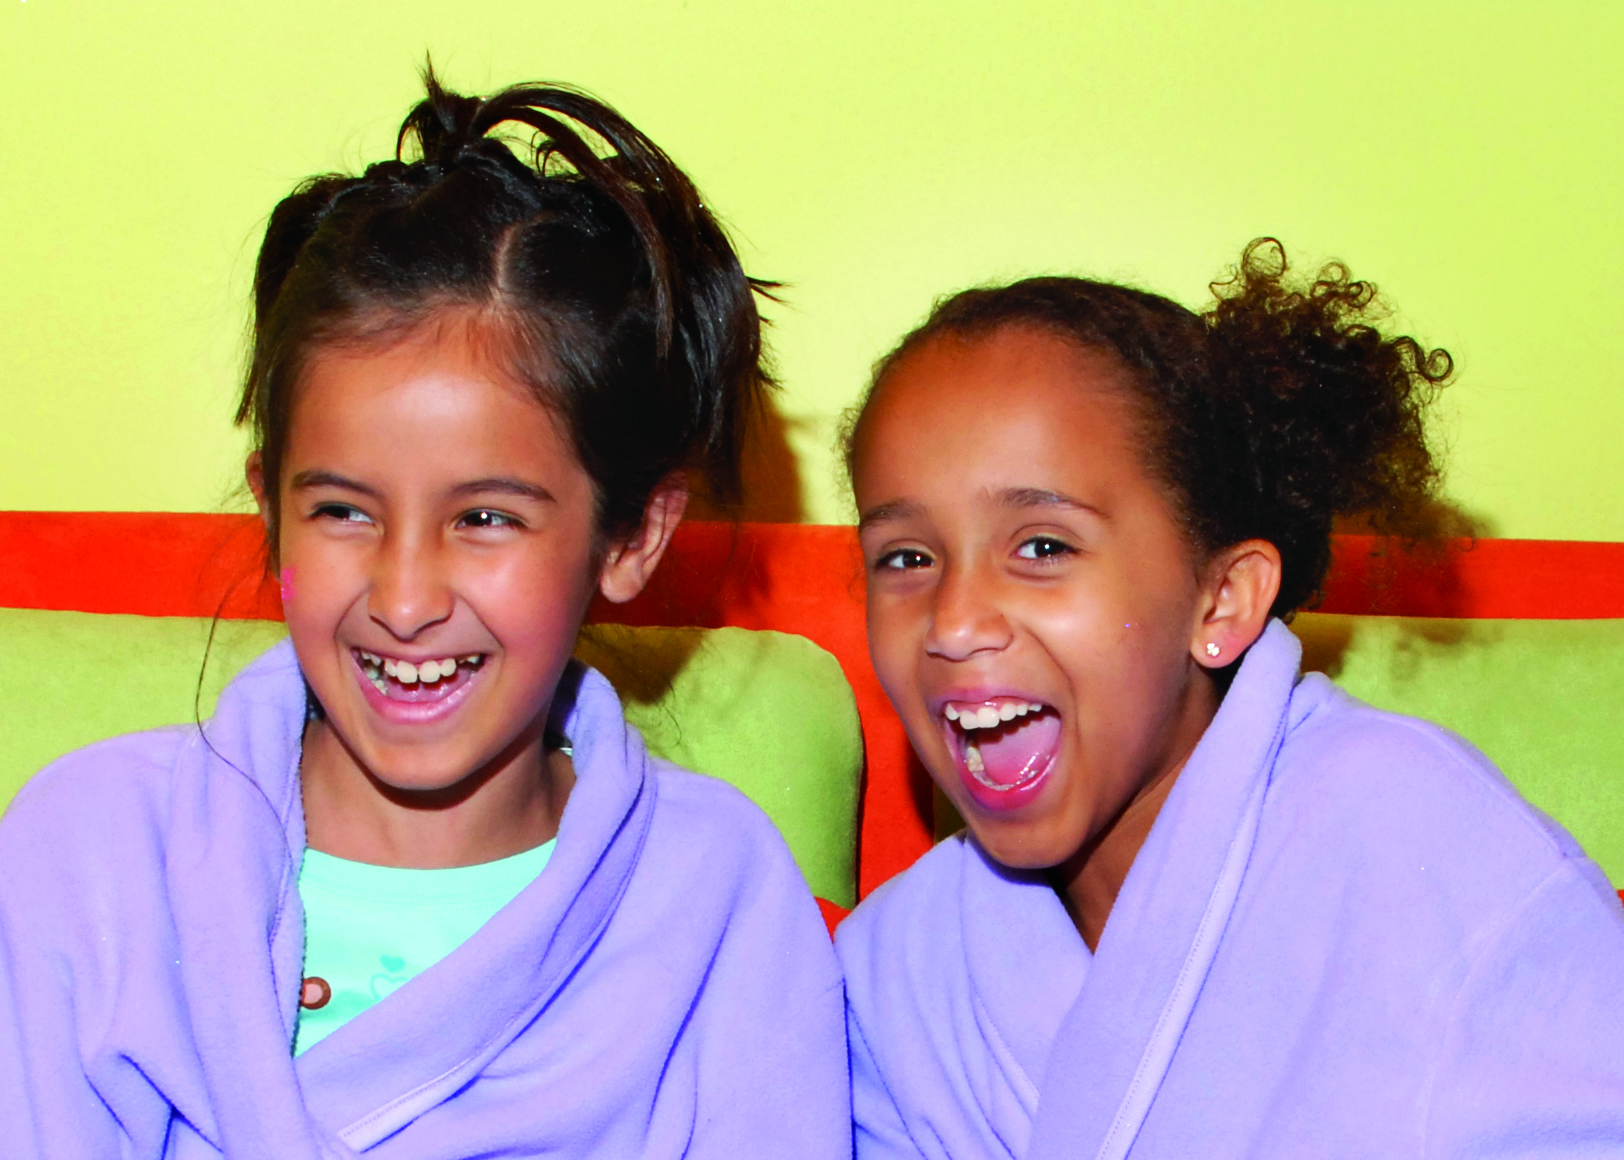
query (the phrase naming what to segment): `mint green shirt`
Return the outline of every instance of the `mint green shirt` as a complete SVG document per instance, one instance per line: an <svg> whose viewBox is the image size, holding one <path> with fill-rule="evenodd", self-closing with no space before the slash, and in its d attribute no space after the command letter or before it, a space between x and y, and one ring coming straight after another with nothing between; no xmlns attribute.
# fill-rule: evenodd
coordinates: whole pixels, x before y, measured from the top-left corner
<svg viewBox="0 0 1624 1160"><path fill-rule="evenodd" d="M486 864L442 869L406 869L355 862L306 849L297 881L305 913L305 978L319 977L329 985L332 997L318 1009L300 1008L294 1051L299 1054L456 949L540 874L549 860L555 843L551 841L527 851Z"/></svg>

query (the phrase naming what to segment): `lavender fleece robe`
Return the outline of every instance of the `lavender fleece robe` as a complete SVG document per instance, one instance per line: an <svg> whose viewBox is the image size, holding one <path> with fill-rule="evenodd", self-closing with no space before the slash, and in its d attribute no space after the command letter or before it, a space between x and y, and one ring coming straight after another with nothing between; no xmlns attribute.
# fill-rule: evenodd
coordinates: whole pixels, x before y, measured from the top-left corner
<svg viewBox="0 0 1624 1160"><path fill-rule="evenodd" d="M0 1153L8 1159L193 1157L416 1160L461 1157L834 1157L850 1155L847 1055L840 974L818 911L782 840L762 813L732 787L652 760L600 674L572 669L579 683L565 723L578 773L549 867L463 946L297 1058L291 1052L304 948L296 869L305 841L298 773L306 694L291 648L283 643L255 662L227 688L205 732L181 727L113 739L67 756L29 782L0 824Z"/></svg>
<svg viewBox="0 0 1624 1160"><path fill-rule="evenodd" d="M866 901L840 927L837 944L847 978L859 1158L1096 1158L1624 1156L1624 910L1603 877L1567 834L1528 805L1481 755L1443 729L1359 704L1316 673L1299 678L1297 640L1276 621L1249 653L1220 710L1172 790L1121 891L1094 956L1089 954L1052 889L1036 875L1000 869L963 836L948 840Z"/></svg>

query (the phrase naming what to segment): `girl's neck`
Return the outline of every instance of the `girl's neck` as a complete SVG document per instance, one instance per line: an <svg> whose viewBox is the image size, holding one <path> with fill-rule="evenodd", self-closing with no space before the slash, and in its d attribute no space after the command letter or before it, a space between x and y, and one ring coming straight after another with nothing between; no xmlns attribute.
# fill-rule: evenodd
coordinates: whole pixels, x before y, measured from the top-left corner
<svg viewBox="0 0 1624 1160"><path fill-rule="evenodd" d="M376 865L429 869L481 864L523 852L554 838L574 780L573 762L565 752L545 748L540 727L523 735L492 762L445 789L426 791L402 790L379 781L355 757L326 723L317 719L306 727L300 773L309 847L333 856Z"/></svg>

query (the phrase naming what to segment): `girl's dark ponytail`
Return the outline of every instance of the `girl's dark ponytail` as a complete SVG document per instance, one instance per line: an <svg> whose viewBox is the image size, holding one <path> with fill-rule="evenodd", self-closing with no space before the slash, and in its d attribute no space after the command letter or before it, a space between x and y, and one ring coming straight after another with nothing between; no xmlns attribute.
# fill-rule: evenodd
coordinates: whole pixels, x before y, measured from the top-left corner
<svg viewBox="0 0 1624 1160"><path fill-rule="evenodd" d="M1123 363L1147 422L1146 463L1164 482L1199 553L1208 554L1250 538L1268 540L1282 553L1283 581L1272 611L1286 617L1317 599L1330 564L1332 528L1339 518L1357 517L1364 528L1409 539L1428 539L1457 530L1437 498L1440 473L1427 442L1425 408L1454 370L1450 356L1405 336L1387 336L1377 327L1384 315L1373 284L1355 280L1344 265L1332 262L1313 279L1293 285L1281 243L1263 238L1248 245L1230 279L1212 285L1216 301L1199 315L1161 296L1114 284L1064 277L1031 278L1006 286L965 290L938 303L927 320L877 365L871 395L899 359L940 334L974 337L1008 326L1034 326L1111 355ZM847 454L862 420L860 409L848 427Z"/></svg>
<svg viewBox="0 0 1624 1160"><path fill-rule="evenodd" d="M613 109L580 90L563 84L514 86L483 100L447 92L429 70L425 75L427 96L407 117L396 144L401 155L414 141L425 163L444 168L474 158L510 171L511 150L494 134L507 123L525 124L537 134L533 171L545 175L562 171L589 185L618 208L637 235L648 273L656 358L682 367L681 377L728 384L728 391L685 391L674 402L700 440L699 463L716 498L727 501L739 498L741 457L746 429L769 378L762 366L762 344L754 294L771 286L746 277L728 238L685 173L656 144ZM604 157L576 127L580 126L608 146Z"/></svg>
<svg viewBox="0 0 1624 1160"><path fill-rule="evenodd" d="M444 310L462 311L495 333L511 374L560 416L597 491L600 529L613 536L636 528L652 491L673 471L695 471L719 501L738 498L744 433L771 380L764 366L755 294L768 285L747 278L726 235L685 174L657 146L611 108L568 85L520 85L483 99L450 93L429 71L425 96L400 127L396 158L373 165L358 177L324 176L303 184L272 214L257 269L254 350L238 418L252 424L268 482L279 478L294 391L306 362L326 344L387 339ZM502 130L523 125L535 138L522 149Z"/></svg>

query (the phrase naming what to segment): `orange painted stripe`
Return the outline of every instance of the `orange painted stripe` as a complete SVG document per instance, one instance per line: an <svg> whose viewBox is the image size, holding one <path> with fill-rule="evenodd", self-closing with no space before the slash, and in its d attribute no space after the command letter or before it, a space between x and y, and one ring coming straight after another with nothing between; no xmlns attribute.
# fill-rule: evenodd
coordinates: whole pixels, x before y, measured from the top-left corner
<svg viewBox="0 0 1624 1160"><path fill-rule="evenodd" d="M1398 550L1371 536L1337 536L1334 541L1332 570L1320 611L1426 617L1528 619L1584 619L1624 617L1624 543L1610 542L1485 539L1455 542L1433 552Z"/></svg>
<svg viewBox="0 0 1624 1160"><path fill-rule="evenodd" d="M277 616L275 584L264 577L258 520L254 516L180 513L0 512L0 606L167 615L212 615L223 606L227 618L264 618ZM1321 611L1362 614L1519 619L1624 618L1624 542L1484 539L1453 544L1442 555L1393 550L1371 536L1336 536L1334 562ZM807 525L740 525L739 542L784 551L786 543L803 541L813 553L852 537L848 528ZM822 596L827 568L819 566L806 584L808 595ZM699 554L714 559L715 532L698 536L707 547ZM708 525L690 524L681 529L677 557L690 533Z"/></svg>
<svg viewBox="0 0 1624 1160"><path fill-rule="evenodd" d="M265 572L262 524L253 516L182 513L52 513L0 512L0 607L52 609L161 616L223 616L230 619L281 619L276 583Z"/></svg>

